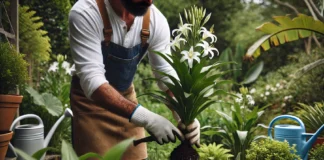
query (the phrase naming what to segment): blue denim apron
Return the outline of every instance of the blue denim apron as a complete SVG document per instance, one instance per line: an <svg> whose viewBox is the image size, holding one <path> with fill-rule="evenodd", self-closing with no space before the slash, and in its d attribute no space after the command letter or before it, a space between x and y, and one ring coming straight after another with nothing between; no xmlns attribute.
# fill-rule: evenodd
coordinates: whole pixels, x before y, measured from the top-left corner
<svg viewBox="0 0 324 160"><path fill-rule="evenodd" d="M102 50L103 58L105 66L106 73L105 74L106 78L112 86L116 89L121 92L126 90L131 86L137 67L144 55L147 50L147 45L142 46L142 44L139 44L131 48L126 48L117 44L110 42L108 46L103 41L102 46Z"/></svg>

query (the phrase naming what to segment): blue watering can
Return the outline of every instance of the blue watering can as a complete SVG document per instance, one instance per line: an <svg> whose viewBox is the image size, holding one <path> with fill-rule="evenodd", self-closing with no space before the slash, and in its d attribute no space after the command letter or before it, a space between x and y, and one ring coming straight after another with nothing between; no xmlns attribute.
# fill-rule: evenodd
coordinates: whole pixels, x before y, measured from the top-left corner
<svg viewBox="0 0 324 160"><path fill-rule="evenodd" d="M272 137L272 127L273 125L277 120L284 119L288 118L298 122L300 126L284 124L279 125L275 125L274 130L274 139L279 141L283 141L286 140L291 145L296 144L296 147L297 153L303 160L307 160L308 155L307 157L308 152L316 140L319 135L324 129L324 123L314 134L310 133L306 133L304 123L297 117L290 115L282 115L275 118L270 122L268 131L268 135L271 139ZM306 143L306 137L310 137L308 141Z"/></svg>

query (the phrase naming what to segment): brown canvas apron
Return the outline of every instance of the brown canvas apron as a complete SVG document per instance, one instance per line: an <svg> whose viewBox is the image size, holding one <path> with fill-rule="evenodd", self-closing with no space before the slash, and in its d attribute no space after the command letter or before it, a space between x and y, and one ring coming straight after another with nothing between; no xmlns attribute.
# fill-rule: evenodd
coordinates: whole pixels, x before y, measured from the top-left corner
<svg viewBox="0 0 324 160"><path fill-rule="evenodd" d="M71 108L74 114L73 121L72 131L73 141L73 145L76 152L78 156L82 155L89 152L94 152L102 155L113 146L126 139L131 137L135 137L136 139L143 138L145 135L144 129L141 127L137 127L131 123L127 119L115 114L108 111L102 107L98 105L91 100L85 97L84 93L80 85L79 80L75 75L72 80L71 89ZM141 160L147 158L147 153L146 144L143 143L135 147L131 144L127 151L124 153L123 160ZM121 94L126 98L136 103L137 103L136 96L133 85Z"/></svg>
<svg viewBox="0 0 324 160"><path fill-rule="evenodd" d="M83 90L81 88L79 78L74 75L72 79L70 101L72 110L74 114L72 125L73 146L76 152L79 156L89 152L94 152L102 155L113 146L126 139L133 137L137 139L145 137L145 130L141 127L137 127L131 123L127 119L108 111L93 101L85 97ZM104 23L104 37L105 39L102 44L103 54L108 50L108 52L115 50L111 48L121 48L124 52L129 49L122 49L122 47L110 42L112 31L105 5L103 0L97 0L97 2L102 19ZM149 36L149 27L150 15L149 12L143 17L143 24L141 34L141 39L142 43L130 50L135 53L140 52L140 56L133 55L139 59L134 58L133 62L139 63L140 60L147 48L147 40ZM136 146L131 145L124 154L122 160L141 160L147 158L147 153L146 144L143 143L135 147ZM124 97L133 102L137 103L136 94L133 85L130 80L128 86L120 92ZM112 86L119 88L119 86L113 84L118 83L118 79L113 79L117 76L108 77L106 77ZM103 55L105 60L110 57L119 56L117 53L115 56ZM109 65L105 65L106 73L114 69L106 68ZM109 108L109 106L105 106L105 108ZM109 54L115 54L114 52ZM135 74L134 70L133 74Z"/></svg>

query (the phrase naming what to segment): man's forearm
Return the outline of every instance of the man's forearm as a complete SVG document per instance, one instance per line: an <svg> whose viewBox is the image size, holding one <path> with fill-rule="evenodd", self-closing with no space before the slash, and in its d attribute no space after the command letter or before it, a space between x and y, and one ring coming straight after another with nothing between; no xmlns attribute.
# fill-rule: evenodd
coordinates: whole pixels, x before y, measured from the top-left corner
<svg viewBox="0 0 324 160"><path fill-rule="evenodd" d="M91 97L94 101L98 103L102 106L109 111L113 112L126 118L129 118L132 113L134 110L137 104L129 100L124 97L115 89L110 85L107 83L103 83L99 88L94 91Z"/></svg>

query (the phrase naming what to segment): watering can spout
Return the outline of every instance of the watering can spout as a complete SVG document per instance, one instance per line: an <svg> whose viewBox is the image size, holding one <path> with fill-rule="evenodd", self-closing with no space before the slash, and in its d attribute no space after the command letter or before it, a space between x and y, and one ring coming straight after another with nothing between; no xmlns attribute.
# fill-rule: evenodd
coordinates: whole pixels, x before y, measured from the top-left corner
<svg viewBox="0 0 324 160"><path fill-rule="evenodd" d="M324 129L324 124L315 132L317 133L313 133L315 134L309 139L305 145L302 150L302 158L306 156L307 156L307 154L309 150L315 142L317 138Z"/></svg>
<svg viewBox="0 0 324 160"><path fill-rule="evenodd" d="M73 117L73 113L71 109L69 108L67 108L64 113L56 122L52 127L48 133L44 141L44 147L47 147L55 131L59 125L64 119L64 118L69 117Z"/></svg>

